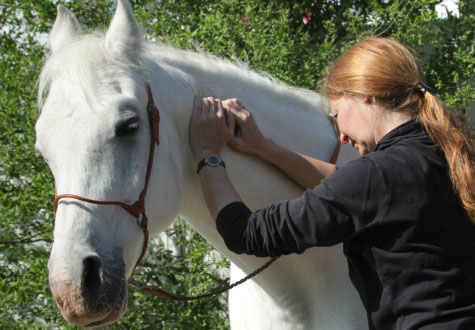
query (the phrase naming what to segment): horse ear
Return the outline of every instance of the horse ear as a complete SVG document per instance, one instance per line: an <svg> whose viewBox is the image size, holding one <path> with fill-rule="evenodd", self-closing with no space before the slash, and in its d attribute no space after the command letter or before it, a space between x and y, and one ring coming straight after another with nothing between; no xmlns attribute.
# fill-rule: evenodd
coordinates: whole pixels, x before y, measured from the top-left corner
<svg viewBox="0 0 475 330"><path fill-rule="evenodd" d="M106 41L106 49L114 54L121 56L125 55L130 58L134 59L141 53L143 36L142 30L136 20L128 0L118 0L117 7L115 13L108 30L106 34L105 43Z"/></svg>
<svg viewBox="0 0 475 330"><path fill-rule="evenodd" d="M81 29L80 25L78 21L72 12L63 5L58 5L57 10L57 16L54 24L49 36L50 42L50 49L54 52L65 45L70 43L76 39L81 33Z"/></svg>

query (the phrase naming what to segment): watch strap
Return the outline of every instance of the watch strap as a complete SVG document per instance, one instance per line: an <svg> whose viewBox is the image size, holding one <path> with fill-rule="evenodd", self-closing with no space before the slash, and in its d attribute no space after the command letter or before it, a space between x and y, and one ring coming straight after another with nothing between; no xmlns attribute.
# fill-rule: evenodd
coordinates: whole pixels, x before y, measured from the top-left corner
<svg viewBox="0 0 475 330"><path fill-rule="evenodd" d="M211 155L200 160L197 167L197 174L199 174L200 170L205 166L215 167L222 166L225 168L226 168L226 166L224 162L219 156ZM217 158L218 162L214 164L210 162L210 158L213 158Z"/></svg>

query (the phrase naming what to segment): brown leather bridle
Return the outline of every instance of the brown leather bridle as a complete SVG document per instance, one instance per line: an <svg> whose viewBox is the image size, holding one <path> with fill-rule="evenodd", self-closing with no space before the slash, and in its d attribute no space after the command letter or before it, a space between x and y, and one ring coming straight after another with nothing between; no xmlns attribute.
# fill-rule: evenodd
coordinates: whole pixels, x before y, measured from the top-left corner
<svg viewBox="0 0 475 330"><path fill-rule="evenodd" d="M95 200L72 194L64 194L56 195L56 190L55 188L54 209L55 215L57 211L59 201L63 198L71 198L90 203L104 205L117 205L121 207L138 220L137 223L143 232L144 240L142 251L134 267L134 270L142 259L147 249L149 237L148 228L148 220L145 209L145 198L149 183L154 157L155 145L159 146L159 128L160 116L158 108L155 106L152 94L149 86L147 83L148 104L147 109L151 132L151 136L149 157L144 187L137 201L131 204L120 201L103 201Z"/></svg>

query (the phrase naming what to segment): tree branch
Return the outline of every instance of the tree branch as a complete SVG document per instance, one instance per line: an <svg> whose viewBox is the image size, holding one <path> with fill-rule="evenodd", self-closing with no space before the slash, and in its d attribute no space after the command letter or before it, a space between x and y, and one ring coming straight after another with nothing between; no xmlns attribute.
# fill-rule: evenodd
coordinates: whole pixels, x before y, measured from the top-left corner
<svg viewBox="0 0 475 330"><path fill-rule="evenodd" d="M29 243L40 242L38 241L52 242L44 238L42 238L32 239L40 235L45 234L44 230L43 232L38 232L27 236L22 238L12 240L0 241L0 245L20 244Z"/></svg>

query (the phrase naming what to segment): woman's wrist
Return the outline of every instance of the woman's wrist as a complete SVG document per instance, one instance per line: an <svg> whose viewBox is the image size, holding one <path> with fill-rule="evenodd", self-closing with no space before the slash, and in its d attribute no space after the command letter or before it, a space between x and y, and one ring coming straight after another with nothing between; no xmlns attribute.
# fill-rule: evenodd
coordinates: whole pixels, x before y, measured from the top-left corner
<svg viewBox="0 0 475 330"><path fill-rule="evenodd" d="M214 149L200 149L195 151L195 156L198 161L211 155L220 156L220 150Z"/></svg>
<svg viewBox="0 0 475 330"><path fill-rule="evenodd" d="M280 148L273 140L269 138L265 138L262 144L253 148L252 153L253 154L258 157L262 159L267 161L271 161L274 157L273 156L277 153L279 148Z"/></svg>

